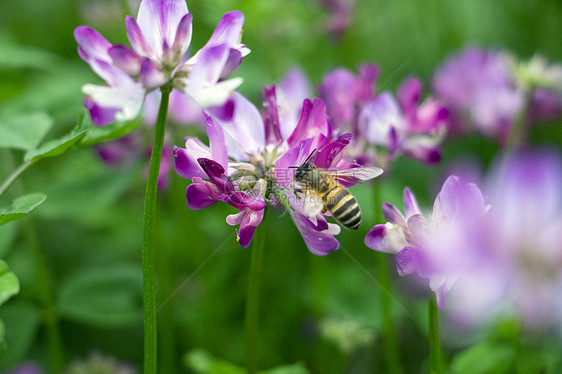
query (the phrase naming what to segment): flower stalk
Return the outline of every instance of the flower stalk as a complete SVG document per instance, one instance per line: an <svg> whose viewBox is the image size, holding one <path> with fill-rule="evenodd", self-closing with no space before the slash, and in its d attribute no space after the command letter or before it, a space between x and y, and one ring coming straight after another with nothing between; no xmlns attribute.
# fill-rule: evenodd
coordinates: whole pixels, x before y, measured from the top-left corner
<svg viewBox="0 0 562 374"><path fill-rule="evenodd" d="M145 198L143 222L143 243L142 250L143 284L144 328L144 374L155 374L157 369L157 321L156 304L155 281L155 260L154 260L156 204L157 189L166 123L169 99L172 87L166 86L161 87L162 97L156 123L154 141L150 161Z"/></svg>
<svg viewBox="0 0 562 374"><path fill-rule="evenodd" d="M402 373L402 369L400 363L396 334L396 330L392 316L391 303L391 299L385 293L381 292L381 301L383 316L383 321L384 327L383 331L384 341L384 353L387 369L389 373L397 374ZM377 273L382 287L390 292L392 288L390 278L390 273L387 260L387 255L383 253L377 253L375 257ZM381 184L378 179L373 182L373 188L375 212L375 221L378 223L385 222L381 207L382 203L381 194Z"/></svg>
<svg viewBox="0 0 562 374"><path fill-rule="evenodd" d="M34 161L27 161L18 167L5 181L0 187L0 195L2 195L5 191L23 171L27 169L33 162Z"/></svg>
<svg viewBox="0 0 562 374"><path fill-rule="evenodd" d="M438 374L442 373L441 362L441 352L439 336L438 315L438 310L436 300L434 297L430 297L429 300L428 305L429 341L430 365L430 374Z"/></svg>
<svg viewBox="0 0 562 374"><path fill-rule="evenodd" d="M257 373L259 367L258 344L259 307L259 296L260 280L262 271L263 255L265 243L266 227L262 227L257 231L252 250L249 274L248 283L248 290L246 308L246 318L245 322L246 328L246 363L247 373L252 374Z"/></svg>

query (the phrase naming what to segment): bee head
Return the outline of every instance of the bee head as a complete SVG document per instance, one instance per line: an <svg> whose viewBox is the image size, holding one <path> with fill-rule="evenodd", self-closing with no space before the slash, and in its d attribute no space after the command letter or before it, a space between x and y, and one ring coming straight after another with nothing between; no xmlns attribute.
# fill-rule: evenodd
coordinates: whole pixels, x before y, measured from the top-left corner
<svg viewBox="0 0 562 374"><path fill-rule="evenodd" d="M304 163L304 164L297 168L297 170L295 174L295 180L297 181L301 181L307 173L311 170L315 168L315 165L314 165L310 163Z"/></svg>
<svg viewBox="0 0 562 374"><path fill-rule="evenodd" d="M312 164L308 162L309 160L316 150L315 148L300 167L296 167L298 166L291 166L288 168L296 168L297 170L295 174L295 179L296 181L300 181L303 179L307 172L315 168L315 165Z"/></svg>

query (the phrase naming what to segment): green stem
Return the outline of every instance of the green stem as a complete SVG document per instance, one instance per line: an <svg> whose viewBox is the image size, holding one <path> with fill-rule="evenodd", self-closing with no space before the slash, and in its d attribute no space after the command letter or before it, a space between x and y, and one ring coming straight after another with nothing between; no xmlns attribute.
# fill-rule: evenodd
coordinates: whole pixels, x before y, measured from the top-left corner
<svg viewBox="0 0 562 374"><path fill-rule="evenodd" d="M46 261L40 245L40 241L38 237L31 217L25 217L26 219L22 222L25 235L27 237L34 261L35 275L35 282L37 286L37 296L43 311L43 316L46 329L47 349L49 360L50 373L60 373L64 366L66 360L59 323L59 316L53 295L53 278L49 267Z"/></svg>
<svg viewBox="0 0 562 374"><path fill-rule="evenodd" d="M400 361L398 346L396 329L392 315L392 301L385 293L380 292L383 318L384 355L388 373L398 374L403 372ZM387 260L387 255L383 253L375 253L376 269L381 286L389 292L391 292L392 288L389 268ZM375 224L383 224L385 221L382 212L381 184L380 180L373 181L373 187L375 211Z"/></svg>
<svg viewBox="0 0 562 374"><path fill-rule="evenodd" d="M431 296L428 303L429 342L430 362L430 374L438 374L442 373L441 364L441 354L439 334L438 317L438 311L435 297Z"/></svg>
<svg viewBox="0 0 562 374"><path fill-rule="evenodd" d="M246 357L247 373L251 374L255 374L259 368L258 351L258 335L259 313L259 294L260 280L262 269L262 264L265 241L265 229L263 220L261 226L256 232L253 241L251 259L249 272L246 308Z"/></svg>
<svg viewBox="0 0 562 374"><path fill-rule="evenodd" d="M534 90L530 89L524 91L523 96L524 104L519 111L513 121L507 138L505 146L509 150L514 149L516 150L526 143L528 140L528 112L530 108L531 102L531 94Z"/></svg>
<svg viewBox="0 0 562 374"><path fill-rule="evenodd" d="M33 161L28 161L19 166L5 181L0 187L0 197L4 192L14 181L23 171L33 163Z"/></svg>
<svg viewBox="0 0 562 374"><path fill-rule="evenodd" d="M154 142L151 154L145 197L143 224L143 244L142 249L143 283L144 325L144 374L155 374L157 370L157 320L156 307L154 245L157 189L160 165L161 161L169 99L171 89L166 87L161 87L162 97L156 123Z"/></svg>

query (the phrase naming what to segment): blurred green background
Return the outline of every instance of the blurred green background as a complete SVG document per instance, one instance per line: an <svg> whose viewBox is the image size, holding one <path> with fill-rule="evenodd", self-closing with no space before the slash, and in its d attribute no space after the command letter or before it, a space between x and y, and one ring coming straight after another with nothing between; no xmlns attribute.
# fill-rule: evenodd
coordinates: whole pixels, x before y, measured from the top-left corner
<svg viewBox="0 0 562 374"><path fill-rule="evenodd" d="M0 354L0 372L29 359L36 361L49 372L62 363L85 358L94 350L139 367L142 362L142 286L140 257L145 160L143 156L123 165L107 167L92 147L80 147L32 166L0 200L2 206L25 192L43 191L48 200L28 218L0 227L0 255L20 279L21 292L0 308L0 316L6 325L7 348ZM330 69L341 66L355 70L360 62L377 63L381 69L377 90L393 90L406 76L420 76L428 93L431 76L446 56L468 45L506 49L524 60L539 52L552 61L562 61L562 1L552 0L356 1L349 29L338 39L328 34L329 11L315 0L226 1L208 0L187 2L194 16L193 49L203 46L223 13L236 8L246 14L243 41L252 51L236 75L245 78L240 90L258 106L262 87L280 80L291 66L302 66L314 87ZM365 247L362 239L375 222L371 185L353 187L365 216L359 232L343 231L338 237L341 249L323 258L310 254L288 215L270 209L260 229L267 236L261 294L260 364L264 368L299 362L313 373L366 373L385 366L382 351L378 350L382 320L379 303L382 290L349 257L353 256L376 278L374 253ZM159 192L157 266L161 373L197 372L192 362L189 370L185 354L199 347L218 358L242 365L244 356L244 308L250 249L241 249L235 239L234 228L226 224L225 216L236 211L223 203L201 211L188 211L184 200L187 181L174 175L169 189ZM75 125L83 103L80 85L101 81L77 55L73 31L79 24L94 27L113 43L126 43L124 14L136 15L136 4L123 1L45 0L37 1L4 1L0 3L0 121L30 113L47 113L55 122L48 138L65 133ZM516 357L512 342L518 331L517 323L505 321L495 329L466 338L447 330L442 332L447 360L472 346L482 350L453 365L454 372L528 372L546 361L556 371L560 341L531 337L525 366L497 364ZM447 170L458 160L472 160L484 168L499 150L497 144L475 135L444 144L443 164L432 169L404 159L398 160L383 184L382 199L400 206L403 186L410 186L423 206L429 207ZM394 274L394 259L389 258L397 298L408 313L393 305L405 372L416 372L427 365L425 292L415 291ZM533 128L532 144L561 146L560 121ZM22 152L2 150L0 154L1 181L21 163ZM181 146L183 137L199 131L175 126L171 143ZM488 360L480 371L472 363ZM59 343L64 356L56 358Z"/></svg>

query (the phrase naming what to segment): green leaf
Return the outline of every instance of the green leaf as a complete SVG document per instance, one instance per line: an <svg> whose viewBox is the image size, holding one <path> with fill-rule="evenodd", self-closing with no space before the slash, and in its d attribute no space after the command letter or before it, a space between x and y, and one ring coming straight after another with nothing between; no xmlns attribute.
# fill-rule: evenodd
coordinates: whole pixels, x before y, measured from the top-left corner
<svg viewBox="0 0 562 374"><path fill-rule="evenodd" d="M25 161L36 161L43 158L56 156L62 154L69 148L81 140L85 136L87 131L91 128L91 122L84 120L83 115L78 124L70 133L59 138L49 141L45 143L36 149L29 150L26 154L24 158Z"/></svg>
<svg viewBox="0 0 562 374"><path fill-rule="evenodd" d="M451 365L451 372L457 374L471 373L472 374L496 373L497 374L513 372L513 364L516 358L516 354L512 346L504 344L493 344L489 342L485 342L480 344L475 345L456 355Z"/></svg>
<svg viewBox="0 0 562 374"><path fill-rule="evenodd" d="M195 372L201 374L244 374L245 370L233 364L223 361L218 360L204 350L200 349L195 349L185 354L183 358L184 364Z"/></svg>
<svg viewBox="0 0 562 374"><path fill-rule="evenodd" d="M8 148L24 150L30 150L36 148L53 124L53 120L47 114L39 112L40 113L32 113L4 120L0 124L0 148Z"/></svg>
<svg viewBox="0 0 562 374"><path fill-rule="evenodd" d="M23 361L28 355L29 350L33 347L36 342L36 337L40 324L41 319L39 310L34 305L25 303L11 303L0 308L0 317L5 323L5 340L7 347L6 354L0 354L0 371L4 372L5 369Z"/></svg>
<svg viewBox="0 0 562 374"><path fill-rule="evenodd" d="M18 226L16 222L7 224L1 229L2 234L0 236L0 258L5 258L8 253L9 253L15 239L18 229L17 231Z"/></svg>
<svg viewBox="0 0 562 374"><path fill-rule="evenodd" d="M142 270L139 265L123 263L95 267L82 270L66 280L61 287L59 301L59 308L63 316L81 322L101 326L119 326L138 322L142 320Z"/></svg>
<svg viewBox="0 0 562 374"><path fill-rule="evenodd" d="M138 128L141 123L141 119L140 116L135 119L123 122L117 121L105 126L93 126L91 129L82 141L81 144L87 146L120 138L128 134ZM88 121L91 123L90 117L86 109L81 115L84 121Z"/></svg>
<svg viewBox="0 0 562 374"><path fill-rule="evenodd" d="M217 359L204 350L200 349L194 349L184 355L183 360L185 366L200 374L242 374L246 373L246 370L232 363L222 360ZM285 365L267 370L258 371L259 374L306 374L309 372L300 362L292 365Z"/></svg>
<svg viewBox="0 0 562 374"><path fill-rule="evenodd" d="M62 58L61 58L52 52L32 46L27 46L17 42L3 35L0 38L0 49L2 52L0 55L0 68L7 69L35 69L44 71L55 67L61 63Z"/></svg>
<svg viewBox="0 0 562 374"><path fill-rule="evenodd" d="M39 205L44 202L47 196L42 193L33 193L31 194L25 195L15 199L10 207L6 209L0 209L0 226L14 220L20 219L36 208Z"/></svg>
<svg viewBox="0 0 562 374"><path fill-rule="evenodd" d="M8 264L4 261L0 259L0 305L6 301L12 296L19 293L20 287L18 279L14 273L9 270Z"/></svg>
<svg viewBox="0 0 562 374"><path fill-rule="evenodd" d="M9 270L8 264L4 261L0 259L0 305L6 301L12 296L20 292L20 286L19 281L17 277L14 273ZM0 351L6 350L5 331L5 326L2 320L0 318Z"/></svg>

